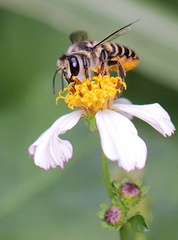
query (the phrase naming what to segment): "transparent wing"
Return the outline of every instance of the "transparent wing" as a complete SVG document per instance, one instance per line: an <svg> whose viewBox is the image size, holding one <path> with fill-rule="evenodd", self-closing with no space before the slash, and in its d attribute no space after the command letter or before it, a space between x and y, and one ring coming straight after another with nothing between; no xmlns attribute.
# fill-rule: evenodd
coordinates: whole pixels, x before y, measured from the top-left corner
<svg viewBox="0 0 178 240"><path fill-rule="evenodd" d="M100 45L105 42L109 42L119 37L120 36L121 36L128 33L131 29L131 25L140 20L140 19L137 20L125 26L111 34L95 45L94 48L98 47Z"/></svg>
<svg viewBox="0 0 178 240"><path fill-rule="evenodd" d="M83 31L77 31L72 33L71 33L69 37L70 37L71 42L74 43L87 40L88 39L88 35L87 32Z"/></svg>

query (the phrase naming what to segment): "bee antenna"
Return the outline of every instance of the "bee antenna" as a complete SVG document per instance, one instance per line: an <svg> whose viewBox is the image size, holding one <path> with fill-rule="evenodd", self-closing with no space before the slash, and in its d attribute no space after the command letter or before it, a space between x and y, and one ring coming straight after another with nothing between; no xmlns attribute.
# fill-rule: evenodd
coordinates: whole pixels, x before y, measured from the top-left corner
<svg viewBox="0 0 178 240"><path fill-rule="evenodd" d="M53 77L52 84L52 93L55 94L55 81L57 73L60 71L60 68L56 70Z"/></svg>
<svg viewBox="0 0 178 240"><path fill-rule="evenodd" d="M62 82L62 92L64 89L64 79L62 74L61 76L62 80L61 78Z"/></svg>

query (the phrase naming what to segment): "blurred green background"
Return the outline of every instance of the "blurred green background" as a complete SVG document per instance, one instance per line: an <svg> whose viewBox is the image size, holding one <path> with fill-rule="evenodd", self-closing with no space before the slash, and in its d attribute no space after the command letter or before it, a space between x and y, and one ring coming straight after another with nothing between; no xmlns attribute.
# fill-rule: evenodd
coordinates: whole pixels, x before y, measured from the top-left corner
<svg viewBox="0 0 178 240"><path fill-rule="evenodd" d="M129 98L133 103L140 104L159 102L169 113L176 127L178 123L177 93L178 89L178 16L177 12L178 4L176 0L166 1L112 0L108 1L80 0L73 1L67 0L0 0L0 7L0 112L0 127L1 131L0 156L0 239L12 240L16 239L21 240L42 239L46 240L67 239L85 240L94 239L118 239L118 232L110 232L99 227L99 220L96 214L100 209L99 204L109 201L103 182L100 158L100 146L97 134L90 133L84 122L80 121L76 127L63 137L70 140L74 148L74 156L65 166L64 171L59 168L46 171L35 166L32 159L28 158L27 147L60 116L70 111L61 100L56 107L55 98L51 92L51 82L56 66L56 61L67 49L70 44L68 36L73 30L88 30L91 40L100 40L119 28L133 21L140 19L128 34L116 40L116 42L129 46L137 52L142 60L138 68L128 73L126 78L128 89L122 96ZM149 206L151 214L145 216L149 221L151 230L146 236L147 240L163 239L176 240L178 233L177 225L178 219L178 150L178 136L176 132L171 138L164 138L149 126L135 118L134 123L138 129L140 135L148 145L148 159L145 170L131 173L132 177L143 178L145 184L150 186L149 197ZM115 163L110 163L111 178L119 178L121 174ZM60 76L57 76L57 89L61 88ZM146 239L144 234L140 234L140 239Z"/></svg>

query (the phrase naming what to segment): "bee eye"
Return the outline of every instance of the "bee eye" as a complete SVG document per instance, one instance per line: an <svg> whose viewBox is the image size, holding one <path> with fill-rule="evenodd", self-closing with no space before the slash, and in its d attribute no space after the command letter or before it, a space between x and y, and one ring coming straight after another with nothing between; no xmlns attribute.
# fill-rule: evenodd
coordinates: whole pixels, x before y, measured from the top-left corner
<svg viewBox="0 0 178 240"><path fill-rule="evenodd" d="M72 76L77 76L79 72L79 65L78 61L76 57L73 56L69 58L70 68L70 69Z"/></svg>

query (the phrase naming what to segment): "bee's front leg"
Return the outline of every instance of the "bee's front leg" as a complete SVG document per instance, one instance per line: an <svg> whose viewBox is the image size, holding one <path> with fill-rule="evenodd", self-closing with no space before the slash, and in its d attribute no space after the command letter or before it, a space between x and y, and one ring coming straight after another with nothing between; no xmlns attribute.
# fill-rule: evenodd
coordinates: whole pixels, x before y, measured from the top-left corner
<svg viewBox="0 0 178 240"><path fill-rule="evenodd" d="M80 55L82 56L83 67L84 71L84 76L85 74L86 79L89 79L90 75L89 70L89 62L88 58L84 55Z"/></svg>

